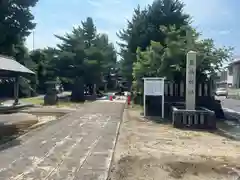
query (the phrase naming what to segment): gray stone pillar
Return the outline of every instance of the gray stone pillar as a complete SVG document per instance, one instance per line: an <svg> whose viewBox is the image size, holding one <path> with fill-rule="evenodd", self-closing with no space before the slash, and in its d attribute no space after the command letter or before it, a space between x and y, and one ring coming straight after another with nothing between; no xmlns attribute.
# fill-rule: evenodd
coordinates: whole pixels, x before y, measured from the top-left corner
<svg viewBox="0 0 240 180"><path fill-rule="evenodd" d="M186 72L186 109L189 110L195 110L196 91L196 52L192 51L189 51L187 54Z"/></svg>

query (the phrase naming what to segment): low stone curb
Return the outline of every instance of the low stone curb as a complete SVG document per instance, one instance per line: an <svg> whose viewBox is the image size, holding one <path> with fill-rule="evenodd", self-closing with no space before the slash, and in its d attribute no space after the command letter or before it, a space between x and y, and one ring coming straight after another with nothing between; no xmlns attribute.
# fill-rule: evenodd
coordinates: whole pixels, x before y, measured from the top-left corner
<svg viewBox="0 0 240 180"><path fill-rule="evenodd" d="M126 112L127 114L127 109L128 107L127 102L126 102L123 108L122 113L121 119L116 130L116 137L114 141L114 144L113 151L112 151L110 163L107 171L107 175L105 180L110 180L109 178L111 170L111 168L113 165L114 158L116 147L120 133L120 128L124 119L127 115Z"/></svg>
<svg viewBox="0 0 240 180"><path fill-rule="evenodd" d="M226 131L220 128L217 129L218 132L217 133L221 134L228 138L233 140L240 141L240 138L239 137L229 133Z"/></svg>
<svg viewBox="0 0 240 180"><path fill-rule="evenodd" d="M4 148L9 146L9 144L11 144L13 140L20 140L31 133L34 133L41 129L44 125L51 125L62 120L67 117L73 114L76 111L68 113L67 113L64 115L58 118L58 120L47 122L49 123L42 124L37 125L36 123L34 127L34 125L30 127L24 132L15 138L8 141L8 142L1 144L0 145L0 149L6 149Z"/></svg>

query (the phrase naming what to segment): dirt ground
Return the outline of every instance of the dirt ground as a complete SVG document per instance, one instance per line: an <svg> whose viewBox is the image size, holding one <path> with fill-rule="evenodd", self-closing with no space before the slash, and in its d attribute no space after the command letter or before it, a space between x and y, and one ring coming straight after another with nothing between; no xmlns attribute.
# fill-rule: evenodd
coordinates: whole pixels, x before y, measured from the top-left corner
<svg viewBox="0 0 240 180"><path fill-rule="evenodd" d="M145 120L140 117L139 110L133 109L128 109L124 114L119 136L110 173L109 180L173 180L177 179L192 180L236 180L240 179L240 142L228 139L224 137L208 132L190 131L175 129L170 125L157 123L149 120Z"/></svg>

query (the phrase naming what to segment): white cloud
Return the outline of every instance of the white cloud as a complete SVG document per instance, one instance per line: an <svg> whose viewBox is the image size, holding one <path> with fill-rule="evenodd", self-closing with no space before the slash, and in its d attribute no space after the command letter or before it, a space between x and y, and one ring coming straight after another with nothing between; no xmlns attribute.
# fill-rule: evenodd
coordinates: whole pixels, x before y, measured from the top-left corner
<svg viewBox="0 0 240 180"><path fill-rule="evenodd" d="M116 34L119 30L125 28L127 25L127 20L130 20L132 17L133 11L136 7L138 3L133 1L123 0L100 0L97 2L101 3L102 6L97 7L94 12L93 15L94 19L96 19L100 21L104 21L106 24L106 28L101 28L103 29L99 31L102 31L108 34L110 41L114 43L115 44L117 49L119 49L119 48L116 44L117 40L118 42L119 40ZM148 4L153 2L153 0L139 0L139 3L142 8Z"/></svg>
<svg viewBox="0 0 240 180"><path fill-rule="evenodd" d="M102 5L99 1L95 0L87 0L88 3L93 6L98 7L102 6Z"/></svg>
<svg viewBox="0 0 240 180"><path fill-rule="evenodd" d="M230 30L222 30L218 32L220 35L225 35L230 34Z"/></svg>
<svg viewBox="0 0 240 180"><path fill-rule="evenodd" d="M99 1L102 5L102 6L95 9L94 8L93 16L97 19L103 20L105 22L109 24L107 25L114 26L124 26L125 23L126 25L126 19L131 17L132 12L133 10L133 6L132 8L131 3L126 3L126 1L122 2L121 4L119 0L112 1L110 0L99 0Z"/></svg>
<svg viewBox="0 0 240 180"><path fill-rule="evenodd" d="M231 16L231 12L228 9L228 5L227 1L214 0L208 1L210 0L203 0L199 1L189 0L182 0L182 1L185 5L185 11L191 15L193 20L194 25L200 26L214 24L221 22L224 19L230 18L228 17Z"/></svg>

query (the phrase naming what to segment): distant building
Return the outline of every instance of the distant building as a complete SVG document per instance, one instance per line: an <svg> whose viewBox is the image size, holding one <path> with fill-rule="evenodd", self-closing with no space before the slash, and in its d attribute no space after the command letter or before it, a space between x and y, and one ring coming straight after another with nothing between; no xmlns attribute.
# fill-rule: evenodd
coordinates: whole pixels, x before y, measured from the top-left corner
<svg viewBox="0 0 240 180"><path fill-rule="evenodd" d="M223 70L222 71L218 73L218 77L216 81L217 87L227 87L225 86L236 88L240 88L240 57L235 57L233 61Z"/></svg>
<svg viewBox="0 0 240 180"><path fill-rule="evenodd" d="M233 76L231 70L229 70L229 67L224 68L221 72L218 72L218 76L216 82L217 87L232 87L233 85Z"/></svg>
<svg viewBox="0 0 240 180"><path fill-rule="evenodd" d="M228 70L229 72L232 77L232 86L235 88L240 88L240 57L235 58L230 64L229 63Z"/></svg>

